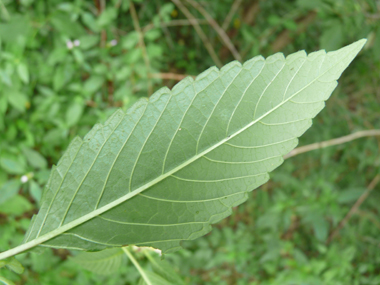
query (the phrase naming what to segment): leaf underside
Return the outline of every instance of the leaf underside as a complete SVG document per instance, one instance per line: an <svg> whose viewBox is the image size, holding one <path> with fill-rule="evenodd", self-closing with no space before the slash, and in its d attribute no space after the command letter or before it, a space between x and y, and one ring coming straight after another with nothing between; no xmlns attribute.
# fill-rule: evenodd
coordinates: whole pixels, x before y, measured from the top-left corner
<svg viewBox="0 0 380 285"><path fill-rule="evenodd" d="M45 188L40 211L33 219L25 238L24 243L43 237L49 238L40 245L50 247L89 250L99 250L133 244L158 248L166 252L174 251L180 247L180 241L194 239L209 232L212 225L231 214L231 208L240 204L246 200L249 192L266 182L270 172L283 162L283 156L297 146L298 138L312 125L311 121L323 108L327 99L337 85L337 80L366 42L362 40L334 52L319 51L307 55L303 50L285 57L280 52L265 59L261 55L241 64L235 61L228 64L219 70L214 66L201 74L194 80L189 77L181 81L171 90L163 88L154 93L150 99L139 101L126 112L119 110L103 125L96 125L83 139L75 138L56 167L52 169L49 181Z"/></svg>
<svg viewBox="0 0 380 285"><path fill-rule="evenodd" d="M100 275L109 275L116 272L120 269L123 260L124 254L121 248L113 248L105 250L98 252L83 252L69 259L78 264L84 268L92 272L96 273Z"/></svg>

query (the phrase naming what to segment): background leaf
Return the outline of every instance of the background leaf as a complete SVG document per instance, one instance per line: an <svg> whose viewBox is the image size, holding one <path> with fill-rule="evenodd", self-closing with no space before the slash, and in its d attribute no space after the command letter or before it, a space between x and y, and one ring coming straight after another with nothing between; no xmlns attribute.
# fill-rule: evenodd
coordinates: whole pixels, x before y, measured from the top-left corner
<svg viewBox="0 0 380 285"><path fill-rule="evenodd" d="M149 279L151 283L151 284L160 285L167 285L176 284L170 282L154 272L148 271L149 270L144 270L145 273ZM139 281L138 285L148 285L142 277Z"/></svg>
<svg viewBox="0 0 380 285"><path fill-rule="evenodd" d="M18 195L14 195L14 196L8 199L7 199L6 203L1 204L0 213L7 214L19 215L32 209L32 205L25 197Z"/></svg>
<svg viewBox="0 0 380 285"><path fill-rule="evenodd" d="M47 162L45 158L38 152L32 149L28 148L24 148L23 151L24 154L27 160L30 165L36 168L46 168L47 166Z"/></svg>
<svg viewBox="0 0 380 285"><path fill-rule="evenodd" d="M7 182L0 188L0 204L2 204L17 194L19 190L21 185L21 181L19 179L15 179Z"/></svg>
<svg viewBox="0 0 380 285"><path fill-rule="evenodd" d="M20 78L25 84L28 84L29 82L29 74L27 66L23 63L20 63L17 67L17 71Z"/></svg>
<svg viewBox="0 0 380 285"><path fill-rule="evenodd" d="M11 270L18 274L22 274L24 271L24 267L22 265L16 258L13 257L6 261L5 266L9 268Z"/></svg>
<svg viewBox="0 0 380 285"><path fill-rule="evenodd" d="M84 252L77 255L71 258L72 261L78 264L84 268L90 271L100 275L109 275L119 270L123 260L124 252L119 248L115 248L113 249L107 249L102 251L96 252Z"/></svg>
<svg viewBox="0 0 380 285"><path fill-rule="evenodd" d="M6 157L1 157L0 160L0 166L8 172L14 174L22 174L25 172L25 168L23 164L19 161L15 159Z"/></svg>
<svg viewBox="0 0 380 285"><path fill-rule="evenodd" d="M177 285L186 284L174 269L173 266L164 259L160 258L154 257L150 254L148 250L143 250L144 252L150 262L150 264L152 267L155 274L160 276L164 279L171 284L175 284Z"/></svg>

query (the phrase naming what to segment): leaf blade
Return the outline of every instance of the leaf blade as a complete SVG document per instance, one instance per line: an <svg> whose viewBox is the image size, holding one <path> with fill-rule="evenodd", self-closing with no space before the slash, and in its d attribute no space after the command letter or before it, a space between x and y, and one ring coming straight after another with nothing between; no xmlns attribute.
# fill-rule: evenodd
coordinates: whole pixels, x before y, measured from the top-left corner
<svg viewBox="0 0 380 285"><path fill-rule="evenodd" d="M128 244L147 245L168 251L178 249L180 240L197 238L211 230L210 225L230 214L232 207L245 201L249 191L267 181L269 172L282 163L282 155L294 148L300 135L311 125L311 119L324 107L324 103L336 86L336 80L364 45L363 40L328 55L322 51L307 55L302 51L284 58L281 53L268 58L257 57L242 65L234 61L221 69L211 68L198 76L196 80L186 79L175 86L172 91L164 88L156 92L149 101L139 101L127 113L117 112L102 126L97 126L82 140L76 139L53 171L47 187L45 201L28 234L27 242L46 246L100 250L104 248ZM320 100L311 100L309 92ZM128 193L124 188L125 184L131 185ZM34 228L37 223L39 227L38 233ZM99 235L99 229L106 230ZM75 164L74 160L82 162ZM249 157L250 161L243 159Z"/></svg>

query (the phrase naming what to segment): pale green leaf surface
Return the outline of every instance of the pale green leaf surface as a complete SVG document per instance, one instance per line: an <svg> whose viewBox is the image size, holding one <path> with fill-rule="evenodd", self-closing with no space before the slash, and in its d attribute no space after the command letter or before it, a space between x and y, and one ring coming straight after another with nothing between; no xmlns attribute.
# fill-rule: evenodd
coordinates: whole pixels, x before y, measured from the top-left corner
<svg viewBox="0 0 380 285"><path fill-rule="evenodd" d="M21 181L18 179L8 180L1 188L0 186L0 205L4 203L9 199L13 197L17 194L19 190L21 185Z"/></svg>
<svg viewBox="0 0 380 285"><path fill-rule="evenodd" d="M167 280L154 272L148 270L144 270L146 276L150 282L150 284L159 285L172 285L176 284L177 285L179 283L173 283ZM148 283L143 279L145 278L141 278L139 281L138 285L148 285Z"/></svg>
<svg viewBox="0 0 380 285"><path fill-rule="evenodd" d="M148 258L155 274L160 276L170 284L182 285L186 284L185 283L176 271L174 270L173 265L166 261L165 259L154 257L146 250L144 252L145 254Z"/></svg>
<svg viewBox="0 0 380 285"><path fill-rule="evenodd" d="M14 174L21 174L25 173L25 165L18 160L11 158L5 157L1 157L0 160L0 167L1 167L9 173Z"/></svg>
<svg viewBox="0 0 380 285"><path fill-rule="evenodd" d="M167 252L179 249L180 241L194 239L209 232L212 224L231 214L231 208L240 204L246 200L249 192L267 181L269 177L268 173L284 162L282 157L297 145L298 139L311 125L311 119L323 109L324 104L336 86L338 78L364 45L364 39L334 52L317 51L308 55L303 51L292 54L285 58L281 52L265 59L259 56L244 63L232 62L219 70L213 67L200 74L195 80L187 78L178 83L173 89L163 88L154 93L149 101L142 99L125 112L119 110L103 125L97 125L82 139L76 137L52 172L44 193L39 213L33 219L25 238L25 249L41 243L43 246L76 249L95 250L132 244L155 247Z"/></svg>
<svg viewBox="0 0 380 285"><path fill-rule="evenodd" d="M25 147L22 151L25 156L27 160L30 165L36 168L46 168L47 166L47 162L44 156L43 156L38 152L30 148Z"/></svg>
<svg viewBox="0 0 380 285"><path fill-rule="evenodd" d="M17 71L20 78L25 84L28 84L29 82L29 72L27 67L24 63L20 63L17 67Z"/></svg>
<svg viewBox="0 0 380 285"><path fill-rule="evenodd" d="M7 260L0 262L0 268L4 266L4 265L8 268L14 272L18 274L22 274L24 272L24 268L20 262L14 257L12 257Z"/></svg>
<svg viewBox="0 0 380 285"><path fill-rule="evenodd" d="M121 266L124 254L120 248L112 248L101 251L97 252L84 252L77 255L71 258L70 259L84 268L88 270L97 274L104 275L109 275L119 270Z"/></svg>
<svg viewBox="0 0 380 285"><path fill-rule="evenodd" d="M27 200L24 196L18 195L16 195L6 200L6 202L2 203L0 209L0 213L5 214L21 215L25 212L31 210L33 207L29 200Z"/></svg>

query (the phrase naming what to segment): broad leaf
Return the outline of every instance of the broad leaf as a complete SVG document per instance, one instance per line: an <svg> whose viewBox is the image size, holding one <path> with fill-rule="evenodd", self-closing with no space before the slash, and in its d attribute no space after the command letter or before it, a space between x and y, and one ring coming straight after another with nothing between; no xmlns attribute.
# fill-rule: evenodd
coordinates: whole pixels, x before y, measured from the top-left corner
<svg viewBox="0 0 380 285"><path fill-rule="evenodd" d="M267 181L270 172L283 162L283 156L297 145L298 139L311 125L311 119L323 109L325 101L337 85L337 79L364 45L365 39L334 52L319 51L307 55L303 50L285 57L281 52L265 59L261 55L241 64L235 61L228 64L220 70L213 67L200 74L195 80L189 77L181 81L171 90L164 88L159 90L148 100L142 100L133 105L126 113L119 110L103 125L97 125L82 139L76 138L51 173L49 181L45 188L40 211L32 220L23 245L0 255L1 259L38 245L49 247L90 250L99 250L110 247L118 247L130 244L155 247L167 252L179 249L180 241L194 239L209 232L212 224L231 214L231 208L240 204L246 200L249 192Z"/></svg>
<svg viewBox="0 0 380 285"><path fill-rule="evenodd" d="M177 283L172 283L165 279L161 276L152 271L144 270L146 276L150 283L150 284L147 283L144 279L145 278L140 278L138 285L169 285L175 284Z"/></svg>
<svg viewBox="0 0 380 285"><path fill-rule="evenodd" d="M168 284L184 285L185 283L176 271L174 270L173 265L168 262L164 259L158 259L158 257L153 257L147 249L143 249L144 254L146 255L149 260L153 270L156 275L160 276L168 282L170 283Z"/></svg>
<svg viewBox="0 0 380 285"><path fill-rule="evenodd" d="M5 266L14 272L18 274L22 274L24 272L24 268L22 265L16 258L12 257L7 260L0 261L0 268L4 266Z"/></svg>
<svg viewBox="0 0 380 285"><path fill-rule="evenodd" d="M120 269L124 256L124 252L119 248L112 248L101 251L97 252L83 252L71 258L70 259L84 268L90 271L100 275L109 275L116 272Z"/></svg>

